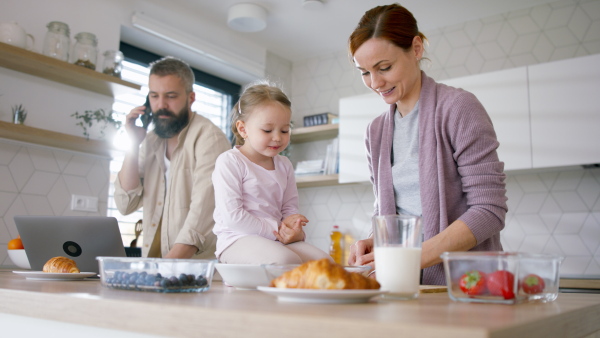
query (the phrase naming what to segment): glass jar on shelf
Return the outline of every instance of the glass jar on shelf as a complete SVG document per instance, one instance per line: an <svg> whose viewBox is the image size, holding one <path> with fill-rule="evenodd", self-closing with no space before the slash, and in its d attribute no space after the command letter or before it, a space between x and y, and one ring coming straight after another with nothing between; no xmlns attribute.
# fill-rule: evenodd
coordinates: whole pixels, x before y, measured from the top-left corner
<svg viewBox="0 0 600 338"><path fill-rule="evenodd" d="M97 39L95 35L91 33L85 32L81 32L75 35L75 42L70 58L70 62L74 64L88 68L94 70L96 69L97 53Z"/></svg>
<svg viewBox="0 0 600 338"><path fill-rule="evenodd" d="M65 23L57 21L48 22L47 27L48 30L45 36L42 52L44 55L64 61L68 61L70 45L70 33L69 26Z"/></svg>
<svg viewBox="0 0 600 338"><path fill-rule="evenodd" d="M123 53L119 51L107 50L104 54L104 60L102 69L103 69L102 73L121 78L122 62L124 58Z"/></svg>

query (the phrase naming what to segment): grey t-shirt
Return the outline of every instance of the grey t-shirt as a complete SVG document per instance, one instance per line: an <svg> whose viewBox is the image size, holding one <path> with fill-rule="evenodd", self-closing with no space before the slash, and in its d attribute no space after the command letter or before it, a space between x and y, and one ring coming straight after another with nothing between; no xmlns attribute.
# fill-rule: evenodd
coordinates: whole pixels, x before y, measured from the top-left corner
<svg viewBox="0 0 600 338"><path fill-rule="evenodd" d="M420 194L419 173L419 144L418 119L419 103L418 101L412 111L403 118L397 110L394 116L394 129L392 155L392 171L393 183L396 206L396 212L398 213L422 216L422 211Z"/></svg>

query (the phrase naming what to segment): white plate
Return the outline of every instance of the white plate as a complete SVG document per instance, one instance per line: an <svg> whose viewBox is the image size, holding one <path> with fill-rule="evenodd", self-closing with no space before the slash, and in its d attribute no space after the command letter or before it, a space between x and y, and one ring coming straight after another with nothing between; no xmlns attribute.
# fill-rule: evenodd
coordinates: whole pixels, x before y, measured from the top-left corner
<svg viewBox="0 0 600 338"><path fill-rule="evenodd" d="M81 280L88 277L96 276L98 273L91 272L69 273L47 273L40 271L14 271L12 272L21 275L28 279L37 280Z"/></svg>
<svg viewBox="0 0 600 338"><path fill-rule="evenodd" d="M315 303L364 303L369 301L373 297L386 293L388 291L376 290L324 290L302 289L289 289L270 287L259 286L257 289L271 295L277 296L280 301L292 302Z"/></svg>

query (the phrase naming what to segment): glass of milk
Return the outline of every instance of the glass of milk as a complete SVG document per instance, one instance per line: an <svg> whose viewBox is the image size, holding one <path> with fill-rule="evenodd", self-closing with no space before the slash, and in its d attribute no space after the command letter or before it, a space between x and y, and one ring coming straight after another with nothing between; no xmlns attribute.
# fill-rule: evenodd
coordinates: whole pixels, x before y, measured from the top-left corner
<svg viewBox="0 0 600 338"><path fill-rule="evenodd" d="M388 215L374 216L372 220L374 239L374 256L376 267L376 278L381 286L381 290L390 291L383 297L388 298L405 300L417 298L419 294L420 277L421 249L422 238L421 233L421 218L417 216L398 214L400 215Z"/></svg>

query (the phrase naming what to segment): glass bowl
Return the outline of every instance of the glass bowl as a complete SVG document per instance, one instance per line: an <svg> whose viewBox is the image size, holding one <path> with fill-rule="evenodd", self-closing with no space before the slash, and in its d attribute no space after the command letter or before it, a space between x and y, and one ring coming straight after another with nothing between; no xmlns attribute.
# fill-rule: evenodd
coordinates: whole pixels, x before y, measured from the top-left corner
<svg viewBox="0 0 600 338"><path fill-rule="evenodd" d="M102 285L109 288L128 290L170 293L201 292L207 291L211 286L216 260L180 259L149 258L133 257L97 257Z"/></svg>
<svg viewBox="0 0 600 338"><path fill-rule="evenodd" d="M217 263L215 267L221 276L226 285L235 287L236 289L247 290L255 289L259 286L269 286L270 280L262 264L233 264Z"/></svg>
<svg viewBox="0 0 600 338"><path fill-rule="evenodd" d="M443 261L449 297L454 301L504 304L515 304L530 301L552 302L558 297L559 277L559 270L563 257L558 255L546 254L536 254L509 252L446 252L441 255Z"/></svg>

